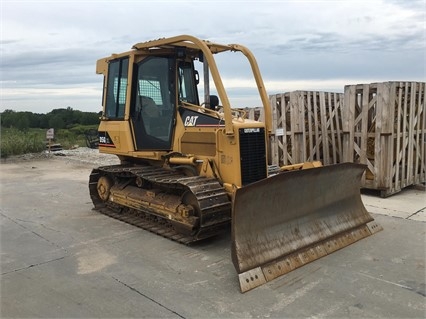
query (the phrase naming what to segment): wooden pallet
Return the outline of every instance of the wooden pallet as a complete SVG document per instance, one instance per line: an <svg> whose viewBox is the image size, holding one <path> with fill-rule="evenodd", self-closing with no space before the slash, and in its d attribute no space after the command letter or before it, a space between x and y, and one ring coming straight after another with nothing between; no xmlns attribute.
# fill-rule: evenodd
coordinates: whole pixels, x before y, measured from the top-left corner
<svg viewBox="0 0 426 319"><path fill-rule="evenodd" d="M273 112L273 131L274 135L271 141L271 156L272 164L279 165L289 165L309 161L321 161L325 164L334 164L342 161L342 133L341 106L343 102L343 94L339 93L325 92L299 91L295 91L287 93L274 95L270 96Z"/></svg>
<svg viewBox="0 0 426 319"><path fill-rule="evenodd" d="M362 181L363 187L380 190L383 197L401 191L404 187L425 182L425 164L426 158L425 154L426 136L425 82L385 82L379 83L352 85L345 86L345 106L342 110L343 122L343 147L344 161L359 162L367 165L368 169Z"/></svg>

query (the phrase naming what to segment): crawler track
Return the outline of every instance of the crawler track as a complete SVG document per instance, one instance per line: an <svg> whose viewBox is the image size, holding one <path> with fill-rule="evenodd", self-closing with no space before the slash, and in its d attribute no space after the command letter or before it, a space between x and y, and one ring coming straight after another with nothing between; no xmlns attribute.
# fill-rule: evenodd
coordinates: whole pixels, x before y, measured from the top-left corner
<svg viewBox="0 0 426 319"><path fill-rule="evenodd" d="M224 189L215 179L197 176L188 177L178 172L147 165L127 166L119 165L96 168L92 171L89 181L90 195L94 205L94 209L103 214L144 229L178 242L188 244L216 235L228 229L231 218L231 203ZM181 232L171 220L152 211L149 207L138 209L117 204L110 200L104 201L99 196L97 187L99 179L103 176L107 176L113 180L115 185L120 185L124 188L129 185L134 185L137 178L142 184L176 196L181 196L185 193L191 192L195 199L191 204L196 207L197 215L199 222L195 230L189 234Z"/></svg>

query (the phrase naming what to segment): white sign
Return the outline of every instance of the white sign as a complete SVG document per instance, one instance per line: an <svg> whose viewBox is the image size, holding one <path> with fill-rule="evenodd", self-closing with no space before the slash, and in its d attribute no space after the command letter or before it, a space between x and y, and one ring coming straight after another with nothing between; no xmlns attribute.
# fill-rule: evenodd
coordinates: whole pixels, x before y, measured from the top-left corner
<svg viewBox="0 0 426 319"><path fill-rule="evenodd" d="M47 130L46 135L46 139L54 139L54 128L49 128L51 129Z"/></svg>
<svg viewBox="0 0 426 319"><path fill-rule="evenodd" d="M282 128L277 128L275 132L275 135L278 136L283 136L284 134L284 129Z"/></svg>

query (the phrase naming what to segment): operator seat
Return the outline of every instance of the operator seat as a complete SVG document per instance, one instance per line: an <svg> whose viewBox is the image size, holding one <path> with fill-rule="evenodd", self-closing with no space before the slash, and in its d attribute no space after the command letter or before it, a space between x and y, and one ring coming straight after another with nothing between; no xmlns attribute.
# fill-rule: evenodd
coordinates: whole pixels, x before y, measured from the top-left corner
<svg viewBox="0 0 426 319"><path fill-rule="evenodd" d="M141 109L142 117L147 117L145 116L152 117L159 117L160 114L158 106L156 104L152 98L146 96L142 96L141 99L142 105Z"/></svg>

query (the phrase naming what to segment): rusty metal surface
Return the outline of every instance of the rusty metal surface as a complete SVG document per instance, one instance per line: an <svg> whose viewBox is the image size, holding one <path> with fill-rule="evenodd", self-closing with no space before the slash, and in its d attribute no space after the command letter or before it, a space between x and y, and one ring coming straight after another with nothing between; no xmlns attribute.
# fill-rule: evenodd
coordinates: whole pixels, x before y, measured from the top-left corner
<svg viewBox="0 0 426 319"><path fill-rule="evenodd" d="M205 239L229 230L231 204L226 193L220 184L214 179L196 176L188 177L176 172L171 172L164 169L146 165L128 166L116 165L93 169L89 181L89 190L95 209L104 214L155 233L172 240L187 244ZM104 189L108 188L104 200L101 199L98 188L100 179ZM152 189L145 189L130 185L134 179L135 184L143 185L147 184L152 185ZM112 186L104 181L115 180L120 182ZM102 179L105 175L109 178ZM193 212L194 208L198 212Z"/></svg>
<svg viewBox="0 0 426 319"><path fill-rule="evenodd" d="M241 274L239 274L239 280L242 293L250 290L265 283L266 283L266 279L262 270L260 267L258 267Z"/></svg>
<svg viewBox="0 0 426 319"><path fill-rule="evenodd" d="M232 259L238 273L243 274L255 268L262 267L266 280L270 280L359 240L372 234L367 224L373 220L361 201L360 190L360 180L365 168L363 165L345 163L336 165L279 174L238 190L235 197L232 222ZM378 225L370 224L375 229L380 230Z"/></svg>

